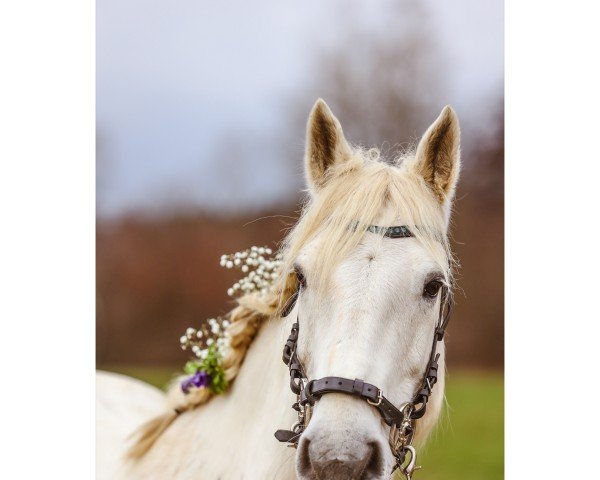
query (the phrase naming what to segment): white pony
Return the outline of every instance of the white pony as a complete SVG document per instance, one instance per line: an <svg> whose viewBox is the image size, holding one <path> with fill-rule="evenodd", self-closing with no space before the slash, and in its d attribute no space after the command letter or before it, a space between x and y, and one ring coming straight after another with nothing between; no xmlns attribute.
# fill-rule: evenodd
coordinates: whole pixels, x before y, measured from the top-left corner
<svg viewBox="0 0 600 480"><path fill-rule="evenodd" d="M297 354L309 379L331 376L360 378L379 387L396 407L410 401L421 384L428 363L441 300L440 285L450 286L452 260L447 239L451 205L460 167L458 118L452 109L446 106L418 144L416 151L389 162L380 161L378 152L349 146L339 122L321 99L314 106L308 121L305 170L310 196L299 221L282 245L284 267L281 276L269 294L252 294L241 297L230 315L231 352L223 361L231 386L225 394L214 396L205 388L185 396L176 385L166 394L139 381L114 374L99 373L97 383L97 473L99 479L279 479L389 479L396 460L388 444L389 429L375 408L357 397L336 393L324 395L316 404L310 421L296 449L288 448L273 437L274 430L292 426L297 415L290 407L296 396L290 391L288 369L281 363L281 351L293 322L301 323ZM439 345L439 378L424 417L416 421L416 442L423 442L437 419L442 404L444 381L444 344ZM367 229L369 225L409 227L414 234L412 238L390 238ZM280 311L299 287L300 294L290 315L282 317Z"/></svg>

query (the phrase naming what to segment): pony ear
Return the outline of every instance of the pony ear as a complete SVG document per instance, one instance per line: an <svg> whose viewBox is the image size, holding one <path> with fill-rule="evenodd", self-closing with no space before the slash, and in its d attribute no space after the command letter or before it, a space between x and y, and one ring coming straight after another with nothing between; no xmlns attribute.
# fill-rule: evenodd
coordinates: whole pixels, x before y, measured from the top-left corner
<svg viewBox="0 0 600 480"><path fill-rule="evenodd" d="M352 150L344 136L341 125L328 106L323 100L319 98L313 107L308 119L306 139L305 170L307 181L313 191L317 191L325 185L327 171L332 165L343 162L351 157Z"/></svg>
<svg viewBox="0 0 600 480"><path fill-rule="evenodd" d="M418 145L414 162L412 166L424 179L442 206L451 201L454 193L460 170L460 130L458 118L455 112L450 106L446 106L436 120L427 130Z"/></svg>

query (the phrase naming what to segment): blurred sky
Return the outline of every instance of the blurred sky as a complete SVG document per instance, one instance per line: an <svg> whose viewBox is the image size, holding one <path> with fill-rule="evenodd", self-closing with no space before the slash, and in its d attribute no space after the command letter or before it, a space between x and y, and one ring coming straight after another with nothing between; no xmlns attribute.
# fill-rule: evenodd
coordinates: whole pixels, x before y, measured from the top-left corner
<svg viewBox="0 0 600 480"><path fill-rule="evenodd" d="M313 57L319 49L336 43L344 24L340 16L350 11L365 24L378 29L390 0L337 1L236 0L213 2L195 0L97 0L97 120L98 142L98 214L108 218L130 211L156 212L166 206L191 203L209 210L260 208L289 198L291 189L297 190L299 171L290 171L289 164L279 161L276 148L268 148L270 131L276 136L285 117L285 100L310 80ZM445 60L439 66L444 96L472 126L489 118L503 89L503 2L499 0L422 0ZM298 165L305 131L297 131ZM243 159L234 164L230 158Z"/></svg>

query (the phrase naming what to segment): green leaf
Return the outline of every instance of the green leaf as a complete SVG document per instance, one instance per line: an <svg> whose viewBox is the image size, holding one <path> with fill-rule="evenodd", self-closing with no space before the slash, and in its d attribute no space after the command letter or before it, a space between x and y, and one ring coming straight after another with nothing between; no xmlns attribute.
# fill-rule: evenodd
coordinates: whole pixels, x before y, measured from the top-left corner
<svg viewBox="0 0 600 480"><path fill-rule="evenodd" d="M192 360L186 363L184 367L184 372L189 375L191 375L195 374L200 367L200 366L196 361Z"/></svg>

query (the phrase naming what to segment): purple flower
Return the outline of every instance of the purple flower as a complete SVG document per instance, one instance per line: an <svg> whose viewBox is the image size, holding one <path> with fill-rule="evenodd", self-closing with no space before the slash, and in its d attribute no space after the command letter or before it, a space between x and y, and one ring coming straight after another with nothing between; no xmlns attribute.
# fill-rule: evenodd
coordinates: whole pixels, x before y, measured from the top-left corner
<svg viewBox="0 0 600 480"><path fill-rule="evenodd" d="M189 393L189 389L193 386L199 388L204 387L208 387L213 379L207 372L198 370L195 374L186 379L181 382L181 389L185 394Z"/></svg>

